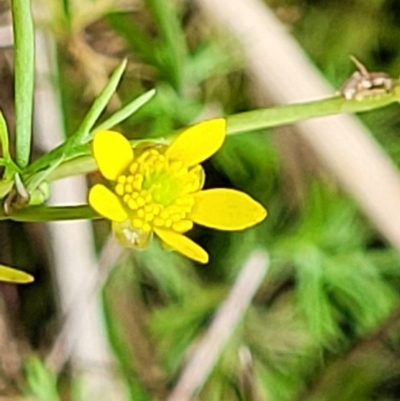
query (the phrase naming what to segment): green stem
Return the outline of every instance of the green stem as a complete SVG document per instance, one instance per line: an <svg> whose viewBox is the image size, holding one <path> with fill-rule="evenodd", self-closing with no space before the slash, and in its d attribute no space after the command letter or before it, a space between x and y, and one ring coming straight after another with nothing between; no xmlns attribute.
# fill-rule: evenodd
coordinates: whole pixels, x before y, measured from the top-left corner
<svg viewBox="0 0 400 401"><path fill-rule="evenodd" d="M56 221L101 218L87 205L79 205L75 206L33 206L13 211L12 216L6 216L3 211L0 211L0 220L5 220L9 219L14 221L27 222L43 222Z"/></svg>
<svg viewBox="0 0 400 401"><path fill-rule="evenodd" d="M335 97L303 103L294 104L264 109L255 110L228 116L227 121L228 126L227 131L228 135L238 134L242 133L270 128L278 126L292 124L303 120L341 113L352 113L363 112L386 106L395 102L399 102L398 93L387 94L377 97L371 97L360 100L347 100L342 97Z"/></svg>
<svg viewBox="0 0 400 401"><path fill-rule="evenodd" d="M12 0L11 2L13 17L14 43L15 51L15 120L16 142L16 162L22 169L28 165L31 148L32 126L32 107L34 84L34 30L29 0Z"/></svg>

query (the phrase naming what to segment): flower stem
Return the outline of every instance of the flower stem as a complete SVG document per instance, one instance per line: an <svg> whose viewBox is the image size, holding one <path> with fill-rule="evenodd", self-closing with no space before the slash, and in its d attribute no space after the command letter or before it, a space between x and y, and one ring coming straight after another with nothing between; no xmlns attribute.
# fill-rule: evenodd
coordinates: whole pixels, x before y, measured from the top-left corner
<svg viewBox="0 0 400 401"><path fill-rule="evenodd" d="M387 94L377 97L371 97L360 100L348 100L342 97L335 97L303 103L293 104L264 109L260 109L232 115L227 117L227 130L230 135L237 134L290 124L307 119L342 113L350 113L363 112L386 106L395 102L399 102L399 95L396 91L393 93Z"/></svg>

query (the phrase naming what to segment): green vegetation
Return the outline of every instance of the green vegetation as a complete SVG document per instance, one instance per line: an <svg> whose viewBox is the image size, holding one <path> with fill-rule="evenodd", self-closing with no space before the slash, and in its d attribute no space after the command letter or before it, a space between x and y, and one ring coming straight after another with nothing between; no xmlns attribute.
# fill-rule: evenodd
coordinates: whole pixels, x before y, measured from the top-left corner
<svg viewBox="0 0 400 401"><path fill-rule="evenodd" d="M196 121L223 116L228 121L228 137L220 151L205 163L206 188L234 188L250 195L268 209L268 219L247 231L228 233L197 227L188 235L210 253L210 263L202 266L166 249L155 239L146 250L127 250L99 269L96 284L75 297L100 295L108 344L114 359L104 372L115 383L115 400L128 401L168 400L201 342L238 279L250 256L259 250L269 257L268 269L238 324L231 327L229 338L195 396L198 401L394 401L399 399L400 250L367 218L362 205L352 198L294 131L288 135L275 127L327 115L362 112L359 116L396 167L400 164L398 86L388 93L348 100L334 94L324 99L260 109L256 100L260 98L239 45L201 11L200 2L147 0L126 9L122 2L56 0L38 1L35 27L54 42L51 82L59 98L65 141L51 152L41 152L30 144L38 133L34 123L31 131L31 69L33 37L28 28L27 2L12 0L16 34L15 47L15 97L12 89L14 73L7 62L6 49L0 49L0 140L2 145L0 195L11 211L0 210L0 263L24 269L35 277L35 283L19 287L1 284L0 328L5 325L4 337L0 338L0 395L12 400L89 400L86 374L95 368L70 361L68 346L54 355L54 346L66 318L63 297L51 278L58 277L54 260L58 250L43 223L58 220L92 219L95 245L88 239L87 247L106 257L110 228L87 205L46 207L43 187L67 176L86 174L89 187L100 180L89 148L95 129L114 129L126 135L134 146L144 143L168 143L177 132ZM270 0L269 4L333 87L339 88L355 69L348 55L355 55L371 71L383 71L395 78L399 76L398 9L396 1ZM0 1L0 13L8 13L9 3ZM17 187L23 181L31 203ZM38 47L35 58L46 57Z"/></svg>

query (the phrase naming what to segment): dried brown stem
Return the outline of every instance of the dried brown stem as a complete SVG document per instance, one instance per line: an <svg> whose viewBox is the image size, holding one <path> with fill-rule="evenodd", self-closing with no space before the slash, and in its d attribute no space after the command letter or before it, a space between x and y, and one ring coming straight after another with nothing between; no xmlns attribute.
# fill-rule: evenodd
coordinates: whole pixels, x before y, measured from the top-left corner
<svg viewBox="0 0 400 401"><path fill-rule="evenodd" d="M268 269L268 257L265 253L259 252L255 252L250 257L244 266L227 298L220 308L210 326L196 347L191 357L183 371L175 387L166 401L189 401L195 393L204 383L217 361L219 356L249 305L253 297Z"/></svg>

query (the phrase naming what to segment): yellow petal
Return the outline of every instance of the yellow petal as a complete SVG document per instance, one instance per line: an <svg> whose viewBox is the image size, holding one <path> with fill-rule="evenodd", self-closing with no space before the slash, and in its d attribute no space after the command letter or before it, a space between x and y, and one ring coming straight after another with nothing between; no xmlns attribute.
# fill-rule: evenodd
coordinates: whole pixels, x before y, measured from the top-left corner
<svg viewBox="0 0 400 401"><path fill-rule="evenodd" d="M102 216L110 220L118 222L122 222L126 220L128 216L119 199L114 193L103 185L97 184L90 189L88 200L91 207Z"/></svg>
<svg viewBox="0 0 400 401"><path fill-rule="evenodd" d="M177 136L168 148L166 152L167 157L173 160L179 160L183 162L185 166L192 166L198 164L207 159L212 155L217 152L224 142L226 135L226 123L225 119L220 118L199 123L187 129Z"/></svg>
<svg viewBox="0 0 400 401"><path fill-rule="evenodd" d="M134 156L133 150L128 140L120 133L112 131L97 131L94 137L92 146L93 154L100 171L104 177L110 180L116 180L117 176L123 172L133 160Z"/></svg>
<svg viewBox="0 0 400 401"><path fill-rule="evenodd" d="M32 282L34 279L31 275L19 270L14 269L3 265L0 265L0 281L4 282L17 283L23 284Z"/></svg>
<svg viewBox="0 0 400 401"><path fill-rule="evenodd" d="M170 230L162 229L158 228L154 228L154 231L159 237L167 246L189 258L204 264L209 262L209 257L206 251L194 242L188 238L182 235Z"/></svg>
<svg viewBox="0 0 400 401"><path fill-rule="evenodd" d="M195 203L191 212L188 217L196 223L208 227L224 230L242 230L252 226L260 222L266 217L267 213L263 206L246 194L242 192L230 189L212 189L199 192L193 195Z"/></svg>

